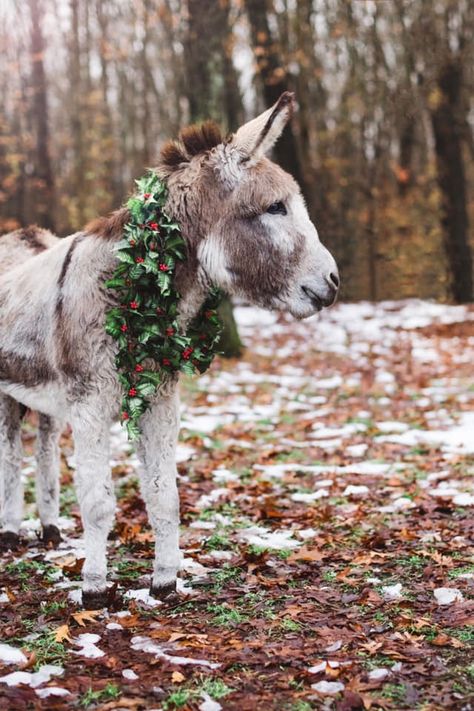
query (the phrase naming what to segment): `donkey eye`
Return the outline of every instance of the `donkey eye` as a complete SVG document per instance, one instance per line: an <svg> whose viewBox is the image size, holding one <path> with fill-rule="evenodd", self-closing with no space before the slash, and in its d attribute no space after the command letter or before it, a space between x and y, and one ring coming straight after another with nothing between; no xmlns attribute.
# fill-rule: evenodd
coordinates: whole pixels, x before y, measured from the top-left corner
<svg viewBox="0 0 474 711"><path fill-rule="evenodd" d="M280 215L286 215L287 211L285 206L283 202L279 201L275 202L268 207L266 212L273 215L279 214Z"/></svg>

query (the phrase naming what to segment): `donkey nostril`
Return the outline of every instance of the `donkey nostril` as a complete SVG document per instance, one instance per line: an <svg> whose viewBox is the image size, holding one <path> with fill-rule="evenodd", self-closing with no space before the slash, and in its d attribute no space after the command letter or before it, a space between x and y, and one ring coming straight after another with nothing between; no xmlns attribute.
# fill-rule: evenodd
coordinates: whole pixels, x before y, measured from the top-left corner
<svg viewBox="0 0 474 711"><path fill-rule="evenodd" d="M340 281L338 275L334 273L330 273L329 277L332 282L336 288L338 288L340 283Z"/></svg>

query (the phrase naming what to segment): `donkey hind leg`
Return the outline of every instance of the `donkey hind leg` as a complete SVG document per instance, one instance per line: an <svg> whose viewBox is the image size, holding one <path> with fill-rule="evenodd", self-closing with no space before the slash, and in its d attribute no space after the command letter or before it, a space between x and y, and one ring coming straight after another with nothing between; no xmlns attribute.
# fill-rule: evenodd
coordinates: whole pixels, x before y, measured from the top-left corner
<svg viewBox="0 0 474 711"><path fill-rule="evenodd" d="M107 537L112 525L115 511L115 499L109 461L109 423L86 420L87 415L72 422L76 456L76 469L75 484L80 507L84 532L85 560L82 572L83 580L83 606L89 609L96 609L107 605L106 572L106 553Z"/></svg>
<svg viewBox="0 0 474 711"><path fill-rule="evenodd" d="M0 504L1 508L0 519L1 523L0 548L4 550L17 548L19 544L19 530L23 515L23 488L21 480L22 447L21 440L21 406L14 399L0 393Z"/></svg>
<svg viewBox="0 0 474 711"><path fill-rule="evenodd" d="M37 458L36 498L39 515L42 526L42 539L46 546L51 545L55 547L60 543L61 538L58 526L59 510L59 495L60 461L59 438L61 427L59 422L44 414L39 414L39 428L36 458Z"/></svg>
<svg viewBox="0 0 474 711"><path fill-rule="evenodd" d="M176 590L176 580L181 561L181 555L179 549L179 500L176 479L177 475L175 459L175 452L179 426L179 404L177 390L168 396L163 396L141 419L142 435L138 452L144 466L141 472L141 489L146 505L150 522L155 534L155 557L151 591L152 595L162 599Z"/></svg>

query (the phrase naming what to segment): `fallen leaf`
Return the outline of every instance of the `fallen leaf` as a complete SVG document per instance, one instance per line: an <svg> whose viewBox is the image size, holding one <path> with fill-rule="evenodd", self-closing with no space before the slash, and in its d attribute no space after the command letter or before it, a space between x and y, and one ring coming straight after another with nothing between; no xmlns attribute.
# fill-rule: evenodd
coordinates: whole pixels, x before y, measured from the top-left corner
<svg viewBox="0 0 474 711"><path fill-rule="evenodd" d="M85 611L80 611L72 615L73 619L81 626L85 626L89 622L94 622L95 620L102 612L101 610L83 610Z"/></svg>
<svg viewBox="0 0 474 711"><path fill-rule="evenodd" d="M288 559L289 562L300 561L298 560L307 561L312 561L316 562L320 561L324 559L324 553L320 549L316 548L309 548L304 546L290 555Z"/></svg>
<svg viewBox="0 0 474 711"><path fill-rule="evenodd" d="M173 683L181 684L184 680L185 682L185 677L182 673L178 671L174 671L172 674L171 679Z"/></svg>
<svg viewBox="0 0 474 711"><path fill-rule="evenodd" d="M66 624L59 626L55 631L55 641L60 643L67 639L68 642L72 642L72 639L69 634L69 626Z"/></svg>

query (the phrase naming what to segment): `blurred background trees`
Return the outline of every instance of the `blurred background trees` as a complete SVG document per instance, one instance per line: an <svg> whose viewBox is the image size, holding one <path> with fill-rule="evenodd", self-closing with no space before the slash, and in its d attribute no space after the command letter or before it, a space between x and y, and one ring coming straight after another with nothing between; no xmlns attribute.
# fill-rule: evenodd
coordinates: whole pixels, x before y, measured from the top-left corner
<svg viewBox="0 0 474 711"><path fill-rule="evenodd" d="M473 69L474 3L467 0L219 0L0 0L0 229L4 231L33 222L53 228L62 236L80 228L88 219L119 206L147 165L153 165L161 143L188 122L213 117L229 131L273 102L284 89L295 90L300 109L276 149L275 158L299 180L322 239L337 256L343 276L344 298L399 298L409 296L449 298L459 302L472 300L473 163Z"/></svg>

